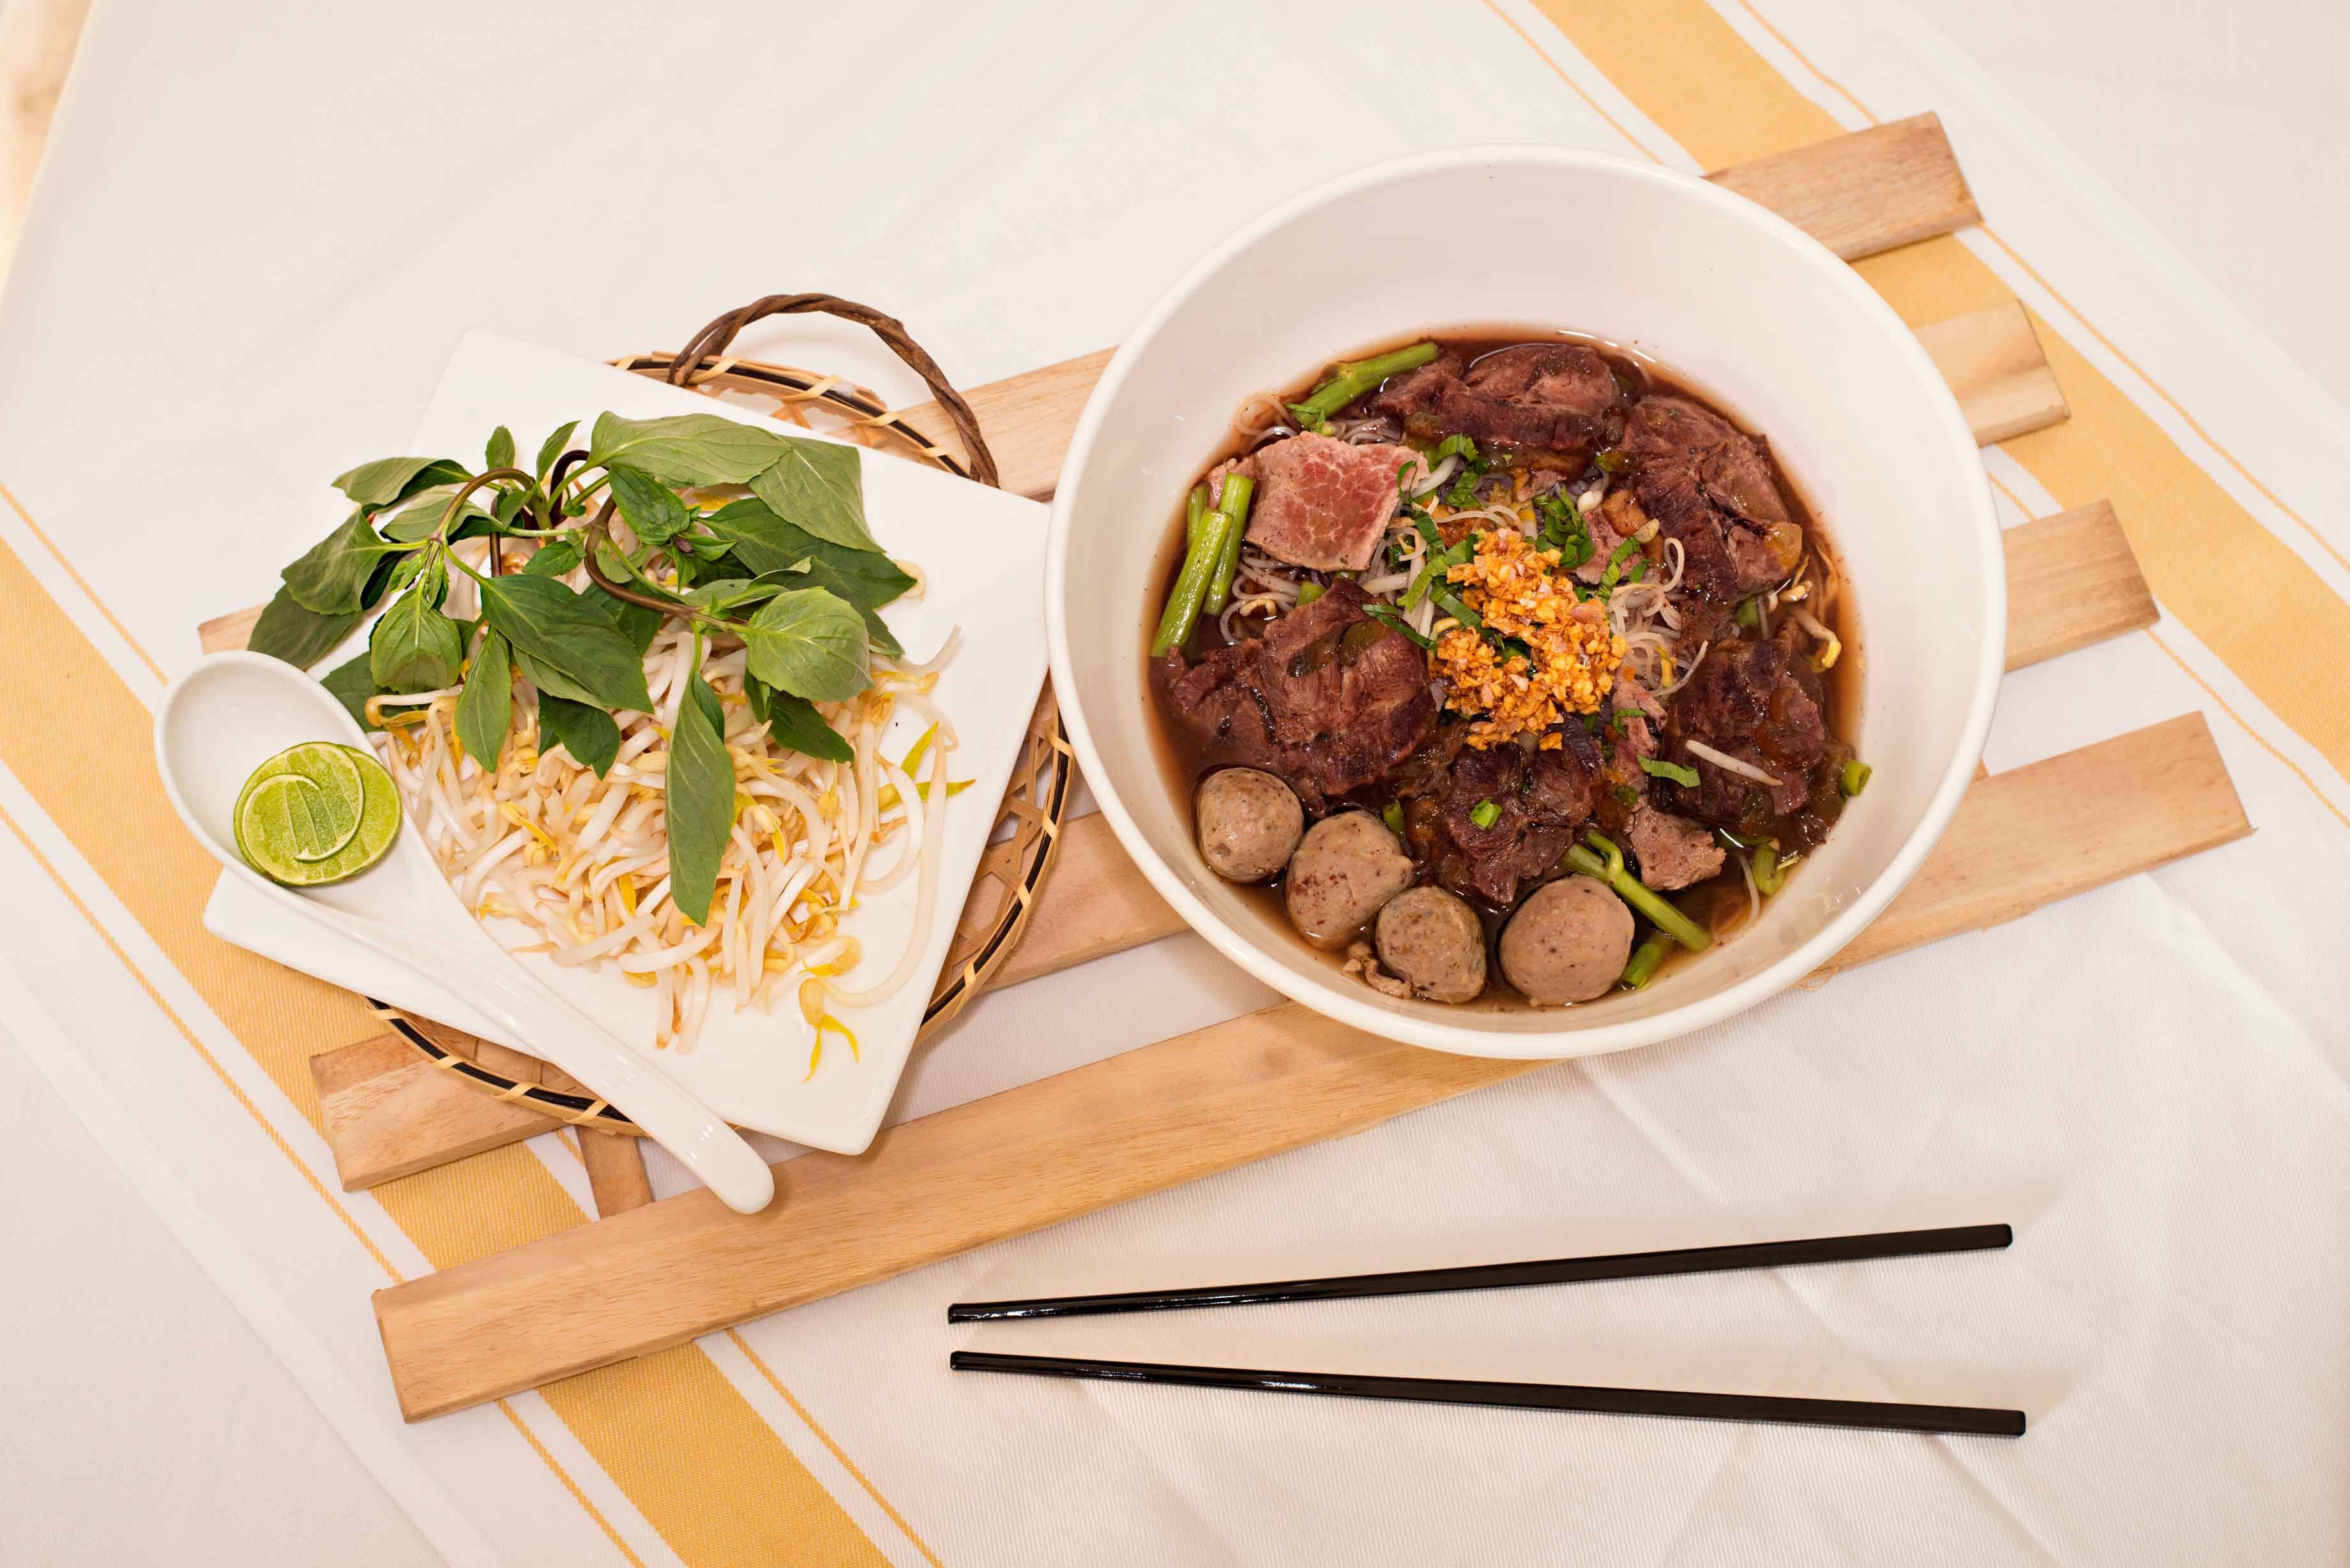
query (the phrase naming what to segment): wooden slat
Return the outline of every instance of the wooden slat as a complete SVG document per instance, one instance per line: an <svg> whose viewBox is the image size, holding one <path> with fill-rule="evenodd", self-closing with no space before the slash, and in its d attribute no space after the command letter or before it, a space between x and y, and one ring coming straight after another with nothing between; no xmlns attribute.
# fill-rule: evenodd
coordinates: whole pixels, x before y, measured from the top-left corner
<svg viewBox="0 0 2350 1568"><path fill-rule="evenodd" d="M598 1216L607 1219L652 1202L652 1195L639 1138L629 1135L574 1128L577 1150L586 1169Z"/></svg>
<svg viewBox="0 0 2350 1568"><path fill-rule="evenodd" d="M2057 899L2243 837L2251 830L2202 713L2193 712L2027 766L1990 775L1971 786L1936 851L1891 906L1825 968L1839 970L2014 919Z"/></svg>
<svg viewBox="0 0 2350 1568"><path fill-rule="evenodd" d="M248 645L252 632L262 612L263 607L255 606L209 619L199 625L198 631L201 649L206 653L242 649Z"/></svg>
<svg viewBox="0 0 2350 1568"><path fill-rule="evenodd" d="M391 1035L316 1057L328 1138L344 1187L352 1191L548 1129L549 1120L525 1106L499 1101L453 1078ZM2004 535L2010 588L2010 670L2150 624L2153 604L2110 507L2102 503L2013 528ZM989 979L990 987L1016 983L1178 933L1183 923L1122 852L1104 818L1095 815L1066 825L1059 859L1014 953Z"/></svg>
<svg viewBox="0 0 2350 1568"><path fill-rule="evenodd" d="M1709 175L1709 179L1774 211L1849 261L1940 234L1980 220L1980 213L1936 114L1928 113L1748 162Z"/></svg>
<svg viewBox="0 0 2350 1568"><path fill-rule="evenodd" d="M2023 524L2004 535L2010 615L2006 669L2016 670L2157 622L2159 612L2110 502L2101 501Z"/></svg>
<svg viewBox="0 0 2350 1568"><path fill-rule="evenodd" d="M1958 397L1978 444L1988 445L2052 425L2068 417L2070 411L2022 305L2013 301L1918 328L1917 336Z"/></svg>
<svg viewBox="0 0 2350 1568"><path fill-rule="evenodd" d="M1312 1143L1360 1131L1395 1116L1546 1065L1452 1056L1391 1044L1285 1003L885 1130L863 1158L810 1155L775 1168L781 1199L762 1215L738 1216L702 1189L377 1293L374 1304L401 1410L411 1420L455 1410L882 1279L970 1250ZM2250 829L2203 719L2192 714L1977 784L1934 856L1886 916L1829 967L1841 968L1986 925L2241 836Z"/></svg>

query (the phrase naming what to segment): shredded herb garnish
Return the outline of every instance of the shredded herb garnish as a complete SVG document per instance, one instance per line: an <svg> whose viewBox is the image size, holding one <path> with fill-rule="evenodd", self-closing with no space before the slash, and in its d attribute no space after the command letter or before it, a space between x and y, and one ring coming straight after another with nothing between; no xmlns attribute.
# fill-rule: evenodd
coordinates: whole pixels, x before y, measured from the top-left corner
<svg viewBox="0 0 2350 1568"><path fill-rule="evenodd" d="M1560 570L1570 572L1588 562L1596 547L1578 506L1570 499L1555 493L1539 499L1534 505L1542 525L1537 543L1544 548L1561 551Z"/></svg>
<svg viewBox="0 0 2350 1568"><path fill-rule="evenodd" d="M1638 763L1642 770L1650 776L1660 777L1689 787L1697 787L1700 783L1700 776L1693 768L1654 758L1641 758Z"/></svg>
<svg viewBox="0 0 2350 1568"><path fill-rule="evenodd" d="M1395 607L1387 604L1376 602L1364 606L1364 613L1370 618L1405 636L1424 650L1435 647L1434 639L1424 636L1408 623Z"/></svg>

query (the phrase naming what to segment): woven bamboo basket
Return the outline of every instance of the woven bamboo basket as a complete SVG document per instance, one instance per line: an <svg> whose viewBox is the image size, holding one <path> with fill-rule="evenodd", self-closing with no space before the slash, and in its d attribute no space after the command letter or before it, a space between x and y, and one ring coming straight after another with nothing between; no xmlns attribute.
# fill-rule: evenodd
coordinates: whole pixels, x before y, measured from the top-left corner
<svg viewBox="0 0 2350 1568"><path fill-rule="evenodd" d="M709 395L769 402L772 418L916 460L978 483L997 483L995 461L967 403L898 321L867 306L827 295L771 296L714 319L678 351L631 355L611 361L616 367ZM955 937L920 1027L925 1037L956 1015L1014 948L1053 863L1073 784L1069 744L1049 682L1041 692L984 857L958 921ZM922 379L958 431L968 459L959 459L895 411L872 390L827 372L730 356L725 350L743 327L768 316L826 313L868 327ZM642 1136L628 1116L550 1065L379 1003L377 1014L437 1066L484 1093L533 1109L556 1122Z"/></svg>

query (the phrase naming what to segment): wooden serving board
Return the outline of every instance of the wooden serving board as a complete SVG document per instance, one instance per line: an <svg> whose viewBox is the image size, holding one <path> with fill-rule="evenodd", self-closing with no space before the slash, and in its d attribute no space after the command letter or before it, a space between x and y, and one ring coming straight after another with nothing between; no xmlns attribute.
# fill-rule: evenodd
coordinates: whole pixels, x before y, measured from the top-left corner
<svg viewBox="0 0 2350 1568"><path fill-rule="evenodd" d="M378 1318L402 1409L411 1419L461 1407L862 1284L971 1248L1385 1119L1544 1064L1457 1058L1387 1044L1287 1003L886 1130L865 1157L806 1156L778 1168L780 1200L764 1215L737 1217L699 1192L649 1204L632 1147L602 1134L581 1140L603 1220L377 1294ZM2192 715L1975 784L1934 856L1885 916L1833 962L1843 968L2000 919L2240 836L2249 829L2202 720ZM1950 230L1978 215L1938 121L1930 114L1724 171L1712 178L1777 210L1849 259ZM365 1186L547 1129L546 1118L460 1083L390 1034L315 1059L328 1131L347 1186ZM2110 507L2099 504L2009 532L2010 669L2152 623L2156 610ZM1095 817L1070 824L1023 942L989 983L1010 984L1169 935L1180 926ZM2065 404L2022 307L2009 304L1919 330L1981 441L2001 440L2065 418ZM1009 490L1050 494L1081 407L1111 356L1105 350L972 392ZM242 646L255 611L207 624L206 647ZM927 406L905 417L956 449L942 416Z"/></svg>
<svg viewBox="0 0 2350 1568"><path fill-rule="evenodd" d="M375 1309L402 1412L411 1420L454 1410L857 1287L983 1245L1333 1137L1553 1064L1457 1057L1390 1043L1285 1003L886 1129L864 1157L810 1154L775 1167L780 1199L761 1215L740 1216L701 1189L377 1293ZM2203 718L2195 713L1978 783L1925 867L1885 915L1827 967L1839 970L2014 917L2054 899L2240 837L2250 830Z"/></svg>

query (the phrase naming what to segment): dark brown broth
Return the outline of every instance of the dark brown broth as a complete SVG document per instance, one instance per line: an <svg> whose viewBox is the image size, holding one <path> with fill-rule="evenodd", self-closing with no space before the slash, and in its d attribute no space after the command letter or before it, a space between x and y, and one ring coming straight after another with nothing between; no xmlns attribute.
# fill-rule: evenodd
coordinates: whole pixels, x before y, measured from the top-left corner
<svg viewBox="0 0 2350 1568"><path fill-rule="evenodd" d="M1638 351L1596 336L1554 328L1487 327L1412 334L1386 338L1340 359L1362 359L1430 339L1462 359L1465 369L1492 352L1535 343L1571 343L1591 348L1610 363L1628 400L1660 392L1697 402L1769 446L1768 437L1686 379ZM1860 684L1864 661L1854 593L1835 545L1792 474L1771 447L1772 463L1792 518L1804 530L1808 550L1832 566L1845 587L1824 619L1845 647L1839 660L1822 679L1830 735L1857 748L1858 735L1846 718L1862 712ZM1160 711L1149 680L1147 649L1185 555L1186 488L1176 495L1167 530L1159 594L1144 607L1141 636L1146 648L1143 701L1154 714L1154 742L1170 792L1188 803L1201 779L1217 765L1191 749ZM1733 853L1721 874L1669 895L1678 907L1719 937L1734 936L1745 920L1750 900L1739 860ZM1503 980L1492 949L1512 909L1465 898L1485 929L1489 979L1483 993L1468 1002L1449 1005L1471 1011L1527 1011L1533 1007ZM1264 917L1304 950L1337 970L1345 956L1315 949L1299 937L1287 919L1283 887L1285 871L1266 882L1235 888L1261 904ZM1203 616L1181 650L1191 659L1227 641L1213 618ZM1250 450L1253 440L1232 433L1202 465L1195 484L1218 464ZM1300 400L1325 379L1326 365L1282 389L1283 402ZM1672 946L1657 973L1660 976L1704 955ZM1377 786L1342 803L1378 809ZM1356 414L1376 389L1339 415ZM1785 872L1790 879L1803 873L1800 859ZM1652 928L1641 918L1638 929L1644 938ZM1520 903L1535 884L1521 889Z"/></svg>

